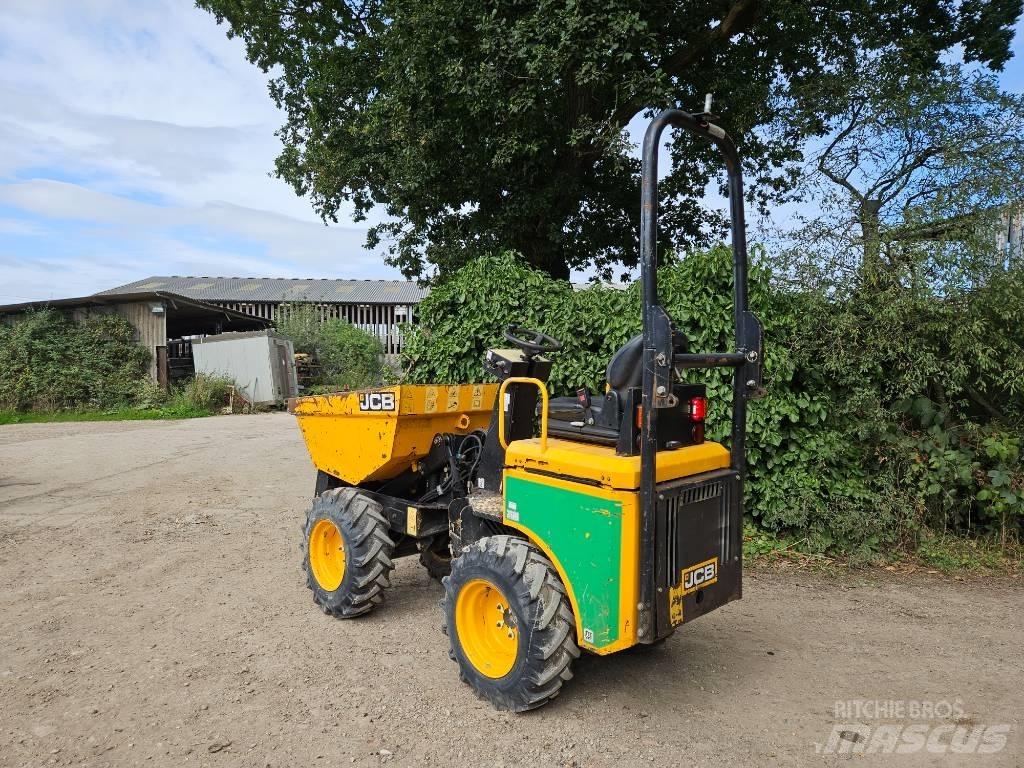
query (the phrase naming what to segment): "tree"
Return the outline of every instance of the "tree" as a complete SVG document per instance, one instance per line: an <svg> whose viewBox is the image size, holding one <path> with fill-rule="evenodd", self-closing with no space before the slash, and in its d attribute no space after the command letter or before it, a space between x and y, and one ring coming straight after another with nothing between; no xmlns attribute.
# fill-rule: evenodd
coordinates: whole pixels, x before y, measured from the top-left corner
<svg viewBox="0 0 1024 768"><path fill-rule="evenodd" d="M826 262L829 268L872 285L883 271L902 273L930 257L937 267L954 267L959 274L992 264L996 221L1005 208L1021 203L1024 191L1024 98L1001 92L992 74L946 65L927 72L901 73L886 66L883 58L864 67L850 93L846 107L830 127L832 131L811 154L799 194L820 209L814 215L801 217L805 225L794 239L818 261L828 252L837 258ZM982 257L982 264L973 264L973 257Z"/></svg>
<svg viewBox="0 0 1024 768"><path fill-rule="evenodd" d="M545 1L381 0L197 0L246 43L249 60L274 74L270 93L287 115L276 171L327 220L336 220L343 205L351 205L356 220L386 213L370 230L369 245L388 240L389 260L409 276L450 271L477 254L509 247L554 276L567 277L571 268L593 266L603 271L636 264L639 209L638 163L630 154L625 127L637 113L671 106L696 107L708 91L715 93L725 126L738 138L761 203L789 185L804 136L821 132L842 106L834 97L865 52L886 50L895 66L927 70L956 45L968 60L999 68L1006 60L1021 0L936 0L926 3L873 0L805 1L711 0L683 3L594 0ZM720 167L707 148L681 142L672 149L672 167L663 182L662 248L668 250L702 242L719 232L720 222L697 205Z"/></svg>
<svg viewBox="0 0 1024 768"><path fill-rule="evenodd" d="M319 307L309 303L297 303L282 307L276 331L293 342L294 352L310 355L313 362L313 385L320 388L335 389L357 389L379 384L383 373L383 345L378 337L340 318L324 318Z"/></svg>

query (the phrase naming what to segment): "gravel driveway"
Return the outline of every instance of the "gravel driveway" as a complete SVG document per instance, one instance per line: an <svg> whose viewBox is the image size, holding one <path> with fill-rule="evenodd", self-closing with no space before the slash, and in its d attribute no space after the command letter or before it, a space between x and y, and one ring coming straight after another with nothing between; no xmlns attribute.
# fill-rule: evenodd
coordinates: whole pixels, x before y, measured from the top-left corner
<svg viewBox="0 0 1024 768"><path fill-rule="evenodd" d="M835 578L793 571L748 573L744 599L689 625L659 648L604 658L584 657L560 698L544 709L519 716L494 712L460 683L440 630L439 587L413 559L400 559L386 605L365 618L343 622L318 613L305 587L299 556L299 527L315 478L292 417L274 414L184 421L0 426L0 765L319 766L379 765L428 766L756 766L841 764L1018 766L1024 764L1021 713L1024 703L1023 588L1016 580L953 580L931 576L887 580L868 573Z"/></svg>

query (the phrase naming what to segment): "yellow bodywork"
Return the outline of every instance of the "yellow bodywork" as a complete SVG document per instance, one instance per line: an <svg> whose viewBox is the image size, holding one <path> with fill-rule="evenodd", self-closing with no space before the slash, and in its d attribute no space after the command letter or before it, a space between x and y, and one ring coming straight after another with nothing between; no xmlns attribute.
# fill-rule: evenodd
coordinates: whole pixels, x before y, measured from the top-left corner
<svg viewBox="0 0 1024 768"><path fill-rule="evenodd" d="M521 531L539 547L552 562L565 587L573 609L579 646L603 656L637 644L637 605L639 600L640 456L617 456L613 447L549 438L546 450L538 437L511 442L506 452L504 524ZM562 562L562 556L581 560L586 566L592 527L602 524L602 515L615 516L619 532L617 573L600 573L599 581L616 584L617 620L613 640L600 644L592 641L584 623L587 612L580 590L585 587L570 575L579 562ZM588 520L580 519L581 529L569 532L570 540L566 542L567 523L549 529L547 517L557 515L557 510L548 509L529 520L521 505L511 514L509 502L509 487L517 481L570 492L579 498L589 499L599 514ZM730 453L718 443L707 442L657 453L657 483L665 482L728 467L730 463ZM561 541L549 540L546 528ZM592 566L600 572L602 566L596 562Z"/></svg>
<svg viewBox="0 0 1024 768"><path fill-rule="evenodd" d="M548 439L546 451L539 437L515 441L509 445L506 455L506 465L594 482L602 486L614 489L634 490L640 488L641 463L640 456L618 456L612 447L555 438ZM730 452L718 443L706 442L701 444L657 453L656 482L660 483L705 472L729 467Z"/></svg>
<svg viewBox="0 0 1024 768"><path fill-rule="evenodd" d="M313 464L320 470L351 484L390 479L404 471L429 452L433 438L438 433L464 434L488 426L498 386L494 384L467 384L447 386L421 385L401 385L297 398L290 402L290 409L296 416Z"/></svg>

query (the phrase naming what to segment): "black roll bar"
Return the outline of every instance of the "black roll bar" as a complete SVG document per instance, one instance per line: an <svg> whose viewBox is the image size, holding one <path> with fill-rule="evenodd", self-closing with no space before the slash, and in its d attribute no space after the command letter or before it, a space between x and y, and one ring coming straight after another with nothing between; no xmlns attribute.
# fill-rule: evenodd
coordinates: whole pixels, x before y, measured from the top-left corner
<svg viewBox="0 0 1024 768"><path fill-rule="evenodd" d="M748 309L747 256L742 171L735 144L723 129L711 122L708 115L694 115L672 108L656 116L649 125L643 142L640 253L643 306L643 363L641 445L641 558L639 624L640 640L649 642L668 633L655 626L655 580L665 574L655 574L656 511L657 507L656 472L658 410L672 405L672 367L691 368L734 367L731 465L742 481L745 475L746 400L759 394L761 387L761 325ZM669 125L714 142L723 155L728 175L733 266L734 325L737 351L696 354L673 354L671 321L659 301L657 278L658 149L663 131Z"/></svg>

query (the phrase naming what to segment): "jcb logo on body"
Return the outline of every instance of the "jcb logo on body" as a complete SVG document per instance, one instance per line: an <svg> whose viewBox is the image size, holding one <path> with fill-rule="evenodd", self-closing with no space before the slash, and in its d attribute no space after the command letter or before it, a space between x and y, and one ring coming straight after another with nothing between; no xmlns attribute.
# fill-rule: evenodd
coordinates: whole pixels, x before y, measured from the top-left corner
<svg viewBox="0 0 1024 768"><path fill-rule="evenodd" d="M683 594L688 594L716 582L718 573L718 556L685 569L682 573L682 586Z"/></svg>
<svg viewBox="0 0 1024 768"><path fill-rule="evenodd" d="M395 410L395 392L366 392L359 394L359 411L391 411Z"/></svg>
<svg viewBox="0 0 1024 768"><path fill-rule="evenodd" d="M701 589L717 582L719 561L718 556L710 559L689 567L682 569L679 582L669 590L669 613L672 626L678 626L684 622L684 597Z"/></svg>

